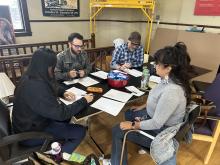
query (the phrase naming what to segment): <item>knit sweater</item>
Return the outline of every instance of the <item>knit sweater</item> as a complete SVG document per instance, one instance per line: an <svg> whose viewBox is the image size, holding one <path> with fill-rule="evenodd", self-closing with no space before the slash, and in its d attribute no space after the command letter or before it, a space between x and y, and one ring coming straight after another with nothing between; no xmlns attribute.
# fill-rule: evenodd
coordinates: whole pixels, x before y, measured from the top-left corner
<svg viewBox="0 0 220 165"><path fill-rule="evenodd" d="M163 81L150 91L148 98L146 110L151 119L145 120L140 122L140 128L143 130L152 130L159 129L164 126L172 126L178 124L182 122L185 114L186 104L186 100L185 93L182 87L169 80L169 82L167 83Z"/></svg>

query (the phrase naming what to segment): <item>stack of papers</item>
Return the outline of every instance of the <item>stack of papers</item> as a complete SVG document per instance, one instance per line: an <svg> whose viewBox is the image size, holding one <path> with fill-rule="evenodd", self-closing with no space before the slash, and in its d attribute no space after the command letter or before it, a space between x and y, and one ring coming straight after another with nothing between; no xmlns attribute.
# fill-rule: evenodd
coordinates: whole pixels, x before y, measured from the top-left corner
<svg viewBox="0 0 220 165"><path fill-rule="evenodd" d="M129 93L124 92L113 89L110 90L102 96L113 99L121 102L126 103L133 95Z"/></svg>
<svg viewBox="0 0 220 165"><path fill-rule="evenodd" d="M75 94L75 100L73 101L68 101L62 98L59 99L63 102L63 103L67 105L71 104L76 101L82 98L87 92L83 90L79 89L75 87L73 87L67 90L68 91L69 91Z"/></svg>
<svg viewBox="0 0 220 165"><path fill-rule="evenodd" d="M91 107L101 110L110 114L114 116L117 116L120 111L121 111L125 104L125 103L120 102L113 100L102 97L101 98L96 101L96 102L91 105Z"/></svg>
<svg viewBox="0 0 220 165"><path fill-rule="evenodd" d="M126 69L125 72L135 77L139 77L142 76L143 73L135 69Z"/></svg>
<svg viewBox="0 0 220 165"><path fill-rule="evenodd" d="M86 87L96 84L100 83L99 82L89 77L86 77L82 78L76 79L69 81L64 81L63 83L67 85L71 85L77 83L79 83Z"/></svg>
<svg viewBox="0 0 220 165"><path fill-rule="evenodd" d="M107 77L108 73L103 71L99 71L91 73L91 75L98 77L102 79L107 79Z"/></svg>
<svg viewBox="0 0 220 165"><path fill-rule="evenodd" d="M134 86L126 86L128 87L124 87L131 92L132 92L132 94L136 96L140 96L144 94L146 92L141 91Z"/></svg>

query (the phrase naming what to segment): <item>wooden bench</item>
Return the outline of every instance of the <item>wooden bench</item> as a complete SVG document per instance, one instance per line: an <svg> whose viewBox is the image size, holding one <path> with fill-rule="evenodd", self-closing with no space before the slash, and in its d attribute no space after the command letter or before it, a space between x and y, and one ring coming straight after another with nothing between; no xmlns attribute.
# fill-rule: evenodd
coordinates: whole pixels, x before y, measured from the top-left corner
<svg viewBox="0 0 220 165"><path fill-rule="evenodd" d="M24 61L26 65L27 64L29 63L32 57L32 53L28 53L30 54L22 54L14 55L0 56L0 72L5 72L11 79L15 85L17 84L21 76L25 71L27 68L25 64L24 66ZM108 71L109 69L109 61L106 60L107 57L111 55L113 50L114 50L114 47L110 46L111 47L92 48L84 50L87 52L91 63L93 67L93 70L103 70Z"/></svg>
<svg viewBox="0 0 220 165"><path fill-rule="evenodd" d="M25 54L30 54L32 53L39 48L42 47L50 48L51 49L58 53L68 48L68 41L58 41L54 42L48 42L38 43L18 44L4 45L0 45L0 56L14 55ZM96 35L92 34L90 39L84 39L83 42L85 49L91 48L95 48L95 36Z"/></svg>

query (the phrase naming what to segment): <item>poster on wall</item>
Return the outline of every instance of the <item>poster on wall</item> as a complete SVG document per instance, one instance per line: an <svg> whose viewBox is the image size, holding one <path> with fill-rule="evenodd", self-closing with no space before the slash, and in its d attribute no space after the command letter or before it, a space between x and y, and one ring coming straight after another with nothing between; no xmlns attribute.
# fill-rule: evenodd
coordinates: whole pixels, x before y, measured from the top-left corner
<svg viewBox="0 0 220 165"><path fill-rule="evenodd" d="M60 17L79 17L80 15L79 4L79 0L41 0L42 2L42 6L43 16Z"/></svg>
<svg viewBox="0 0 220 165"><path fill-rule="evenodd" d="M15 36L13 27L11 19L10 11L9 6L6 6L0 5L0 45L16 44L15 43Z"/></svg>
<svg viewBox="0 0 220 165"><path fill-rule="evenodd" d="M194 15L207 16L220 16L220 0L196 0L195 6Z"/></svg>

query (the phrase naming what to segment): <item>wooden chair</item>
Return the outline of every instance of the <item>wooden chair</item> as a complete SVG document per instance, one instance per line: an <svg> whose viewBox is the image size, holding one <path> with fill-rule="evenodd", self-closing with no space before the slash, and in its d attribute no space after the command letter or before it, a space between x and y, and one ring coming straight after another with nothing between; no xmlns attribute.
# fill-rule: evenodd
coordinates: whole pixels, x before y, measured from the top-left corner
<svg viewBox="0 0 220 165"><path fill-rule="evenodd" d="M199 115L200 111L200 106L194 104L190 106L186 109L187 112L185 116L184 124L182 125L174 138L178 141L185 141L187 142L186 136L188 132L189 132L193 125ZM124 136L122 149L121 154L120 165L122 164L123 157L124 153L124 149L127 137L128 134L132 132L136 132L141 134L153 140L155 137L143 131L139 130L128 130L130 131L126 132ZM143 148L149 153L150 153L149 149L147 148Z"/></svg>
<svg viewBox="0 0 220 165"><path fill-rule="evenodd" d="M0 101L0 164L12 164L18 161L28 158L29 155L36 151L42 151L42 152L46 150L50 141L54 138L53 137L47 133L43 132L26 132L17 134L13 134L12 132L9 111L5 104L4 103ZM29 139L41 139L45 140L43 145L30 147L24 146L18 143L24 140L28 140Z"/></svg>
<svg viewBox="0 0 220 165"><path fill-rule="evenodd" d="M220 74L218 74L212 84L206 89L205 94L201 97L202 101L202 106L201 104L202 111L200 112L202 112L199 118L203 120L204 121L196 126L195 127L195 132L193 135L193 139L203 141L210 142L210 147L209 145L208 151L204 159L204 164L208 164L210 158L213 152L220 133L220 95L219 91L220 81ZM215 104L211 104L210 106L210 102L211 101Z"/></svg>

